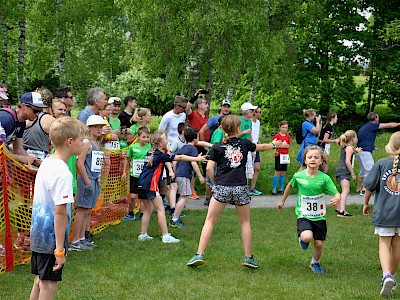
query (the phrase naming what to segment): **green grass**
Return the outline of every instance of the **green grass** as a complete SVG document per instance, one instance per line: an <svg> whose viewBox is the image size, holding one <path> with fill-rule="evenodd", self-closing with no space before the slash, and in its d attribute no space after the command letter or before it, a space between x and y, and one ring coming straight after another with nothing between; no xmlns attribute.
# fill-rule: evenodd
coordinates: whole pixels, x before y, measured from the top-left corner
<svg viewBox="0 0 400 300"><path fill-rule="evenodd" d="M296 234L296 219L292 208L286 208L281 212L271 209L252 209L253 245L253 252L261 268L254 271L242 267L243 251L238 220L234 209L226 209L216 227L210 244L206 252L206 263L196 269L190 269L184 265L196 251L198 240L207 210L193 211L186 211L186 220L188 227L181 229L173 229L172 233L182 240L178 245L163 245L159 237L160 233L154 214L150 223L149 234L156 238L149 242L137 242L140 223L136 221L125 223L110 227L95 238L98 247L92 252L70 253L67 258L67 263L64 273L64 279L59 285L56 299L270 299L377 299L379 294L381 273L378 257L377 238L373 234L373 229L370 218L361 215L361 206L351 205L347 209L356 216L352 219L336 218L332 207L328 211L328 234L321 263L327 273L323 276L315 276L307 266L312 254L312 250L302 251L298 244ZM33 279L28 264L0 276L0 299L28 299ZM400 295L398 290L394 295Z"/></svg>

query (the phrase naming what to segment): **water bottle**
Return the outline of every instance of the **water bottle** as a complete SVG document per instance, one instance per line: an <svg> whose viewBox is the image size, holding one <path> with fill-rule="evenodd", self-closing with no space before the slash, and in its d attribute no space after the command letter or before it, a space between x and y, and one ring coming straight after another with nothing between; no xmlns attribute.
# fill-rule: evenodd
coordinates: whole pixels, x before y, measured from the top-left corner
<svg viewBox="0 0 400 300"><path fill-rule="evenodd" d="M0 124L0 140L4 142L2 143L6 143L6 133L4 129L1 125L1 121Z"/></svg>
<svg viewBox="0 0 400 300"><path fill-rule="evenodd" d="M105 140L109 140L111 139L111 135L112 134L109 133L105 134L104 140L105 138ZM106 117L104 117L104 124L109 126L109 123Z"/></svg>

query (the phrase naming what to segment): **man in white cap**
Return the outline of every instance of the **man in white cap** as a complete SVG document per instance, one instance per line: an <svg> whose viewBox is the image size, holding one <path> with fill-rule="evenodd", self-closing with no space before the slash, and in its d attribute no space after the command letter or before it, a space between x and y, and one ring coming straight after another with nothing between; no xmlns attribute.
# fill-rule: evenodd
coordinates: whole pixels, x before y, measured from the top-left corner
<svg viewBox="0 0 400 300"><path fill-rule="evenodd" d="M34 157L29 155L23 148L23 135L26 125L25 121L28 120L32 121L36 119L38 115L42 112L42 109L48 107L43 104L42 98L40 94L36 92L30 92L22 95L17 108L16 109L4 108L0 108L0 131L4 131L4 139L3 141L7 147L12 146L12 155L15 159L24 164L33 164L38 165L39 161Z"/></svg>
<svg viewBox="0 0 400 300"><path fill-rule="evenodd" d="M248 102L247 102L241 105L242 116L240 118L242 123L241 124L241 130L240 137L244 139L246 139L252 141L251 135L252 123L252 119L254 115L254 110L258 107Z"/></svg>

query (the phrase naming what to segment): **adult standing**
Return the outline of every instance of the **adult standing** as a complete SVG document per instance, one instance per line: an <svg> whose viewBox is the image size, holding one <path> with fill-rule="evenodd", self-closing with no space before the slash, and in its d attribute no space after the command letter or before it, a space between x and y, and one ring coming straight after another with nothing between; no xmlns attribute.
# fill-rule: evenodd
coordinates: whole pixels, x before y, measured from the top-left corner
<svg viewBox="0 0 400 300"><path fill-rule="evenodd" d="M123 129L128 129L134 124L130 121L133 115L133 113L137 106L137 101L135 97L131 96L128 96L124 98L124 102L125 108L119 115L118 117L121 123L120 125L122 130Z"/></svg>
<svg viewBox="0 0 400 300"><path fill-rule="evenodd" d="M395 122L385 123L380 123L378 114L374 112L370 112L367 116L368 122L361 127L358 132L358 142L357 146L363 150L361 152L356 154L359 165L359 174L357 190L361 195L365 195L365 189L362 185L364 179L372 168L374 164L374 160L371 153L375 150L375 145L374 145L377 133L379 129L394 128L400 126L400 123Z"/></svg>
<svg viewBox="0 0 400 300"><path fill-rule="evenodd" d="M260 120L262 112L260 107L257 107L254 112L254 114L252 120L252 129L251 131L252 141L255 145L259 143L260 129ZM259 151L255 151L254 166L254 173L252 178L251 181L250 191L251 195L261 195L262 193L256 187L256 185L260 168L260 155Z"/></svg>
<svg viewBox="0 0 400 300"><path fill-rule="evenodd" d="M23 148L23 135L26 125L25 121L28 120L32 121L36 119L38 115L42 112L42 109L48 107L42 103L42 99L40 94L35 92L30 92L22 95L17 108L15 109L0 109L0 117L1 127L4 131L5 136L3 141L7 147L12 145L12 156L18 161L24 164L39 164L39 161L34 157L29 155Z"/></svg>
<svg viewBox="0 0 400 300"><path fill-rule="evenodd" d="M333 112L329 112L327 115L327 122L323 128L322 128L319 136L319 140L317 144L324 150L326 155L329 156L330 152L330 147L332 143L338 143L338 139L331 139L333 131L333 125L337 123L338 117L337 119L337 114ZM323 165L323 172L327 174L329 167L328 163L324 164Z"/></svg>
<svg viewBox="0 0 400 300"><path fill-rule="evenodd" d="M74 103L74 97L71 89L67 87L64 87L55 92L55 97L58 98L62 98L67 108L66 116L71 116L71 111L73 107Z"/></svg>
<svg viewBox="0 0 400 300"><path fill-rule="evenodd" d="M209 142L210 138L210 131L208 130L199 132L207 122L209 118L208 113L209 108L209 104L204 93L206 93L206 90L199 90L190 101L187 106L185 111L187 116L189 125L193 128L197 129L199 133L199 141L204 141ZM191 187L192 193L191 198L195 199L199 199L197 192L194 187L195 179L194 177L191 182ZM195 146L200 154L205 155L207 151L204 147L197 145ZM211 187L206 183L206 195L211 193ZM203 174L206 175L206 164L202 164ZM196 110L192 110L192 106L194 103L196 107Z"/></svg>
<svg viewBox="0 0 400 300"><path fill-rule="evenodd" d="M296 159L300 164L300 170L304 169L304 162L303 158L305 149L310 145L317 145L317 136L320 132L321 128L321 115L317 116L315 110L311 109L303 110L303 113L306 119L302 124L302 134L303 140L300 146L300 149ZM312 122L316 118L316 125Z"/></svg>
<svg viewBox="0 0 400 300"><path fill-rule="evenodd" d="M107 98L105 93L103 89L98 87L94 87L96 88L91 88L88 92L87 98L86 100L87 102L87 106L81 111L80 112L78 116L78 120L79 120L85 124L90 115L94 115L99 113L99 111L103 110L107 103Z"/></svg>
<svg viewBox="0 0 400 300"><path fill-rule="evenodd" d="M211 137L214 131L219 127L221 118L222 117L230 114L230 101L226 99L224 99L221 103L218 115L213 116L208 119L207 121L199 131L200 136L209 130L210 132L210 137Z"/></svg>
<svg viewBox="0 0 400 300"><path fill-rule="evenodd" d="M185 111L187 107L188 103L188 99L183 96L176 96L174 100L174 108L168 112L163 116L158 129L166 131L169 145L173 144L172 143L179 135L177 128L179 123L183 123L186 122L186 115Z"/></svg>

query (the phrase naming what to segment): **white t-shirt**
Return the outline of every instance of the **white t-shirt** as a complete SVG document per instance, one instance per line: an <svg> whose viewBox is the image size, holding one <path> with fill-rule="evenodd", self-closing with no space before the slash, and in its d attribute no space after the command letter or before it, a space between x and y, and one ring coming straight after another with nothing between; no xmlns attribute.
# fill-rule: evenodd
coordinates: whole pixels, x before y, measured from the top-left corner
<svg viewBox="0 0 400 300"><path fill-rule="evenodd" d="M254 122L252 119L252 127L251 132L252 138L252 142L256 144L259 142L260 126L260 122L258 119Z"/></svg>
<svg viewBox="0 0 400 300"><path fill-rule="evenodd" d="M55 206L65 204L67 204L67 224L64 244L68 249L68 242L69 228L71 217L71 205L74 201L72 183L73 177L66 163L62 160L49 157L42 162L37 173L35 182L33 203L32 210L32 221L30 234L31 240L31 250L41 253L45 253L52 254L56 246L54 227L54 222Z"/></svg>
<svg viewBox="0 0 400 300"><path fill-rule="evenodd" d="M177 138L173 140L173 141L170 145L170 146L168 150L173 154L177 154L180 149L185 145L187 144L186 141L182 142L178 135L178 137Z"/></svg>
<svg viewBox="0 0 400 300"><path fill-rule="evenodd" d="M186 115L184 112L177 114L175 114L172 110L168 112L163 116L158 129L161 130L166 130L167 134L168 142L170 145L173 143L174 139L178 137L179 136L178 131L178 124L180 123L184 123L186 120Z"/></svg>

